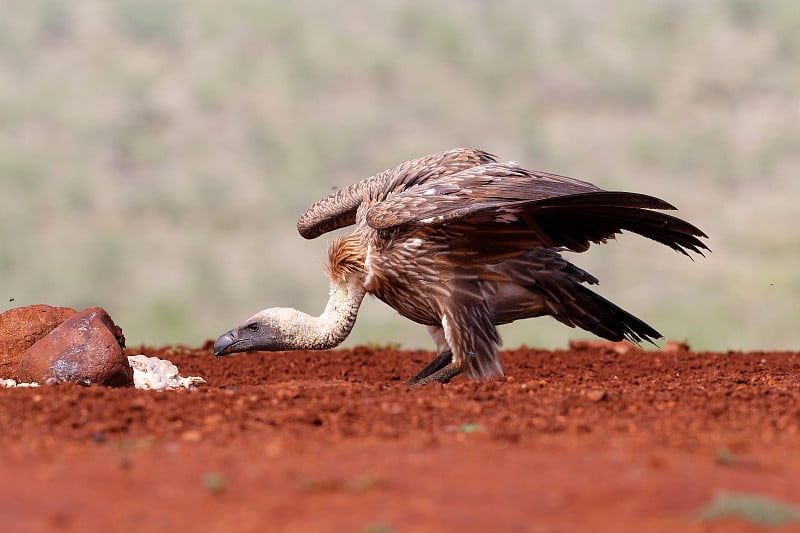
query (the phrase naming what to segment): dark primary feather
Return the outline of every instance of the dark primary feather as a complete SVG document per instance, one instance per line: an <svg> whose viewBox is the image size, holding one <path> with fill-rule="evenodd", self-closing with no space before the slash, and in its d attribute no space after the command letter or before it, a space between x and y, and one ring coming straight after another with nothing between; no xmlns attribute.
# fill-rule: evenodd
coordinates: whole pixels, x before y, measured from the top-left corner
<svg viewBox="0 0 800 533"><path fill-rule="evenodd" d="M688 250L702 255L708 248L698 237L708 237L698 228L676 217L656 211L635 207L596 204L592 198L583 198L587 202L561 207L539 207L534 215L539 225L545 228L551 240L574 251L582 252L588 249L590 243L600 243L625 229L661 243L689 257Z"/></svg>

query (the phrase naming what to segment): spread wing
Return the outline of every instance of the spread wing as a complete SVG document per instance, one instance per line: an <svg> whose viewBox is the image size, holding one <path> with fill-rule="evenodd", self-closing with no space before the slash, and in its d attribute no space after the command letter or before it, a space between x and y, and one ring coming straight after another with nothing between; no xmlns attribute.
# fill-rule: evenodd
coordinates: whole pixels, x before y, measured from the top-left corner
<svg viewBox="0 0 800 533"><path fill-rule="evenodd" d="M625 229L652 239L687 255L689 250L700 254L709 248L697 237L707 237L702 231L681 219L654 210L674 210L673 205L654 197L637 193L605 191L589 183L558 175L528 171L513 163L490 163L415 185L371 207L366 215L366 221L373 228L383 230L403 226L428 226L457 225L462 228L472 228L473 238L500 248L519 248L520 241L541 246L569 248L574 251L585 251L591 243L603 242Z"/></svg>
<svg viewBox="0 0 800 533"><path fill-rule="evenodd" d="M366 203L372 203L387 199L394 194L435 179L461 172L472 167L494 162L496 157L480 150L460 148L434 154L405 162L338 191L313 204L302 213L297 222L298 231L304 238L311 239L323 234L355 223L359 207Z"/></svg>

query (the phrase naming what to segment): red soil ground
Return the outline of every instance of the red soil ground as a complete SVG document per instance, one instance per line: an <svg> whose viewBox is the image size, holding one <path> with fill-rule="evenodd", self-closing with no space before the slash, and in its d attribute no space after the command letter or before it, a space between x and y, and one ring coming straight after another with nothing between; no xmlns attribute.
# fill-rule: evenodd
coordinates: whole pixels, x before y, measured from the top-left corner
<svg viewBox="0 0 800 533"><path fill-rule="evenodd" d="M403 382L431 359L432 353L370 348L313 353L244 354L215 361L209 344L200 349L177 347L128 350L173 360L185 375L202 375L209 383L196 392L161 392L61 385L45 389L0 389L0 531L381 531L760 531L754 521L734 516L717 520L702 513L723 492L756 494L779 502L800 505L800 353L616 352L611 345L561 351L515 350L502 352L507 377L502 381L474 383L459 377L450 384L410 390ZM781 531L800 529L795 521Z"/></svg>

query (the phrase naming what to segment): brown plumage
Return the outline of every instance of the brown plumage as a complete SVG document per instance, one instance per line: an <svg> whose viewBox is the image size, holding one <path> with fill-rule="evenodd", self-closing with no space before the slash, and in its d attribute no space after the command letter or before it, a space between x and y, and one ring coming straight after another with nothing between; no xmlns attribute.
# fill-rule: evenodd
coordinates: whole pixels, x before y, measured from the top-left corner
<svg viewBox="0 0 800 533"><path fill-rule="evenodd" d="M355 231L337 239L330 245L327 272L331 280L331 298L324 313L317 319L290 309L265 310L219 338L214 351L219 355L248 350L326 347L347 337L364 294L371 293L411 320L427 326L440 356L413 378L410 383L445 382L463 371L473 380L503 375L497 351L501 341L495 326L525 318L549 315L569 326L577 326L610 340L652 341L661 335L648 325L584 286L599 280L561 257L561 251L585 252L592 243L603 243L625 230L643 235L686 255L708 249L698 237L706 237L702 231L687 222L659 211L676 209L659 198L636 193L605 191L589 183L552 174L527 170L512 162L498 163L493 155L478 150L456 149L405 162L330 195L309 207L299 218L297 228L306 239L355 223Z"/></svg>
<svg viewBox="0 0 800 533"><path fill-rule="evenodd" d="M328 262L323 268L330 280L340 282L346 282L347 279L365 274L365 266L366 250L358 238L352 235L342 236L335 239L328 248Z"/></svg>
<svg viewBox="0 0 800 533"><path fill-rule="evenodd" d="M495 162L494 156L480 150L466 149L456 149L408 161L340 190L310 206L298 219L297 226L299 233L305 238L310 239L330 231L351 225L363 219L363 215L369 207L395 193L400 192L427 181L446 176L480 165Z"/></svg>

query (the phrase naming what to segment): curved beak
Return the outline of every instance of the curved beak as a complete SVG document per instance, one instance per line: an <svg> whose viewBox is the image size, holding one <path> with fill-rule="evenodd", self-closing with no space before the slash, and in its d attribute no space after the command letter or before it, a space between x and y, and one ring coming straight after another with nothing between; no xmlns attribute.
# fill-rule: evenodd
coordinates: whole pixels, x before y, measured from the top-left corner
<svg viewBox="0 0 800 533"><path fill-rule="evenodd" d="M214 348L214 353L215 357L218 357L233 353L234 347L239 341L234 334L236 330L230 330L222 335L215 341Z"/></svg>

